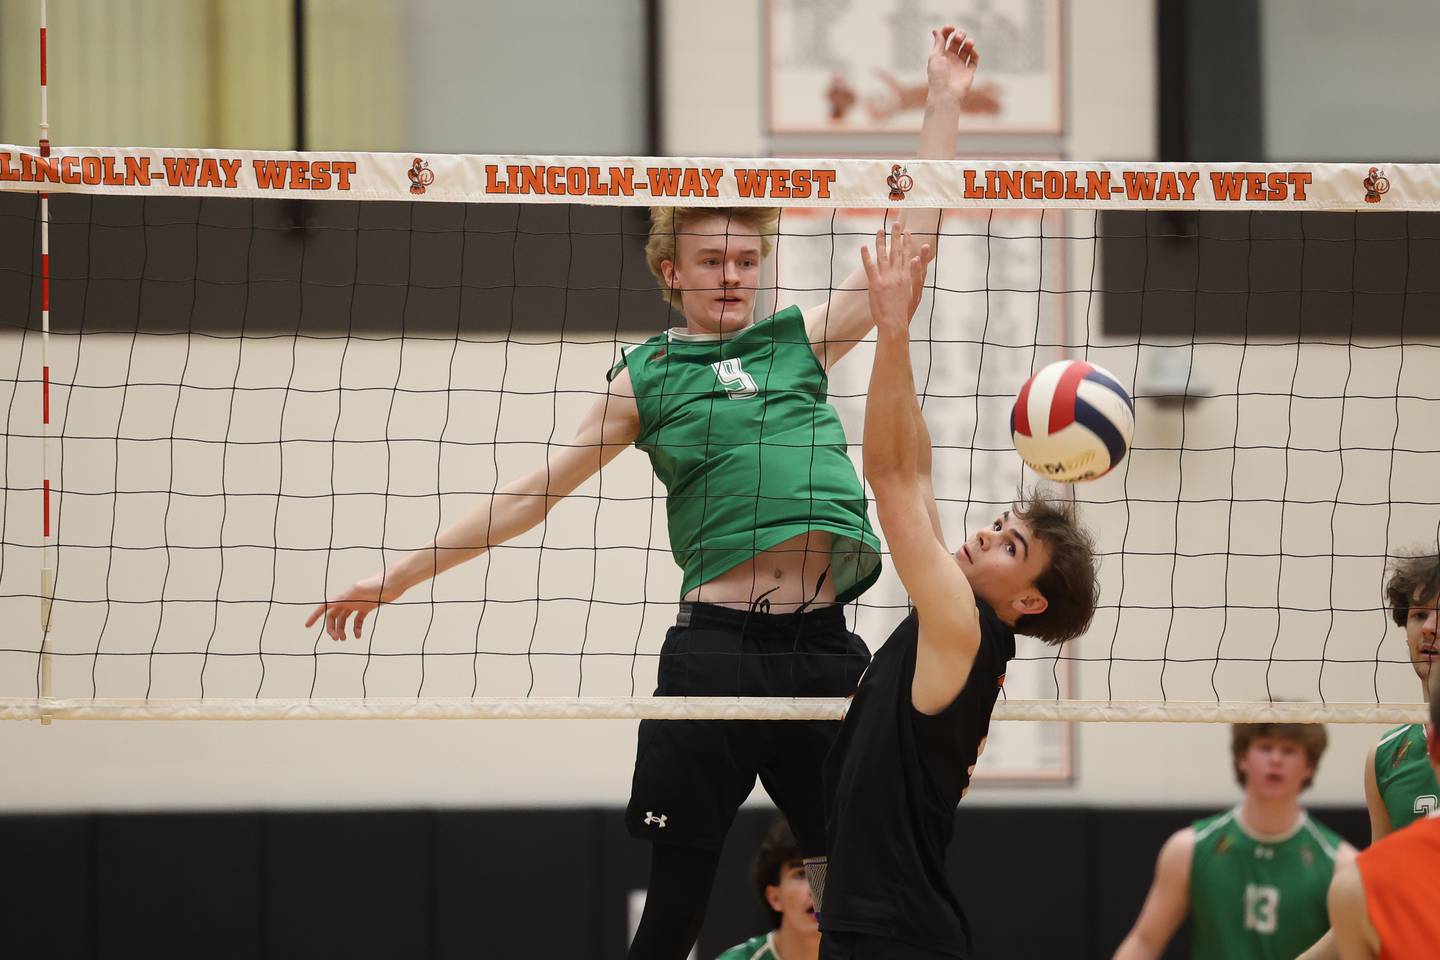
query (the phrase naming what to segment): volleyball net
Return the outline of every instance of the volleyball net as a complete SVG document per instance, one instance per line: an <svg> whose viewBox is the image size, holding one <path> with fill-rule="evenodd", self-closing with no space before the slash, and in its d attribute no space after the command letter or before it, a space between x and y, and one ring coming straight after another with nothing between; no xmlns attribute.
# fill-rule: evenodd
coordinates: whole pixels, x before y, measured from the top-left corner
<svg viewBox="0 0 1440 960"><path fill-rule="evenodd" d="M651 698L661 646L682 584L667 541L663 490L643 453L628 451L553 509L538 528L418 587L370 616L364 637L336 644L303 620L327 596L429 542L467 509L568 441L623 350L675 324L642 257L650 205L782 207L756 315L824 302L859 263L859 249L894 210L934 206L945 210L927 294L912 326L917 384L932 435L937 501L952 543L1004 510L1028 476L1008 437L1012 397L1031 372L1060 357L1089 359L1118 375L1136 401L1136 439L1121 468L1072 492L1100 547L1101 605L1087 636L1056 650L1022 637L996 716L1027 719L1400 721L1420 717L1410 654L1382 599L1387 561L1402 552L1434 551L1440 529L1440 167L1421 165L1208 165L436 156L118 149L0 149L0 405L4 419L0 538L0 717L151 718L404 717L836 717L842 701ZM857 465L872 349L863 343L833 369L829 384ZM904 590L890 569L846 614L873 650L906 612Z"/></svg>

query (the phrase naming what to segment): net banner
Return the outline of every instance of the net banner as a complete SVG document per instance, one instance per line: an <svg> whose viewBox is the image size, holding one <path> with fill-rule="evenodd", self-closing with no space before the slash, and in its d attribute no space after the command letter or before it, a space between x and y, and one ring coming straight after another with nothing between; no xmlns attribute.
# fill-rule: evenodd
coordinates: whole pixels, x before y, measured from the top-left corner
<svg viewBox="0 0 1440 960"><path fill-rule="evenodd" d="M478 203L576 203L612 205L726 206L1019 208L1362 211L1391 209L1440 210L1440 164L1244 164L1079 163L1044 160L939 161L867 159L834 160L430 155L387 153L310 153L98 147L57 148L44 158L33 148L0 144L0 190L245 198L422 201Z"/></svg>

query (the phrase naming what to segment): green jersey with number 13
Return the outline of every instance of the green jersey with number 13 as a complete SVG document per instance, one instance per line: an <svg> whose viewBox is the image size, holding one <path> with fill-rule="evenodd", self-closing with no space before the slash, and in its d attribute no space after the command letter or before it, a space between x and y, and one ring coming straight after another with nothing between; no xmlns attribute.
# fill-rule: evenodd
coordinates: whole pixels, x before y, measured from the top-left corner
<svg viewBox="0 0 1440 960"><path fill-rule="evenodd" d="M1330 928L1325 900L1343 838L1302 812L1300 821L1288 836L1272 838L1253 837L1239 822L1238 808L1196 822L1193 826L1196 835L1190 874L1190 899L1193 936L1192 958L1202 960L1291 960L1308 948Z"/></svg>

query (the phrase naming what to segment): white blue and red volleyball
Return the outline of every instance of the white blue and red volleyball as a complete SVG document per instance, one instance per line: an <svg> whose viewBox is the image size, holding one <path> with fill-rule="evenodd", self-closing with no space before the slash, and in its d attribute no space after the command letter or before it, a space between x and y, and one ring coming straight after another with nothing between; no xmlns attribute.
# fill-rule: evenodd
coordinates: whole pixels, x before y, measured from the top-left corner
<svg viewBox="0 0 1440 960"><path fill-rule="evenodd" d="M1105 475L1122 461L1129 448L1134 431L1134 405L1131 397L1115 376L1104 369L1084 361L1065 360L1051 363L1033 375L1021 388L1011 412L1011 430L1014 447L1028 466L1041 476L1054 481L1073 482L1093 480Z"/></svg>

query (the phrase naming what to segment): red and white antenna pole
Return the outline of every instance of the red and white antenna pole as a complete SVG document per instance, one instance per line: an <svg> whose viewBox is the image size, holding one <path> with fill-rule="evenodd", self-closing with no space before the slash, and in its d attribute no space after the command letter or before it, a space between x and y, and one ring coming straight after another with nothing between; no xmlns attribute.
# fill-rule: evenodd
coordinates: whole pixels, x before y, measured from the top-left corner
<svg viewBox="0 0 1440 960"><path fill-rule="evenodd" d="M52 695L52 654L49 641L54 594L56 553L51 515L50 452L50 376L49 353L50 312L49 193L41 191L39 195L41 262L42 435L43 529L41 584L41 637L39 675L39 696L48 700ZM47 1L39 0L40 20L39 24L40 82L39 151L41 159L50 157L50 142L48 108ZM42 714L42 725L50 722L49 716Z"/></svg>

